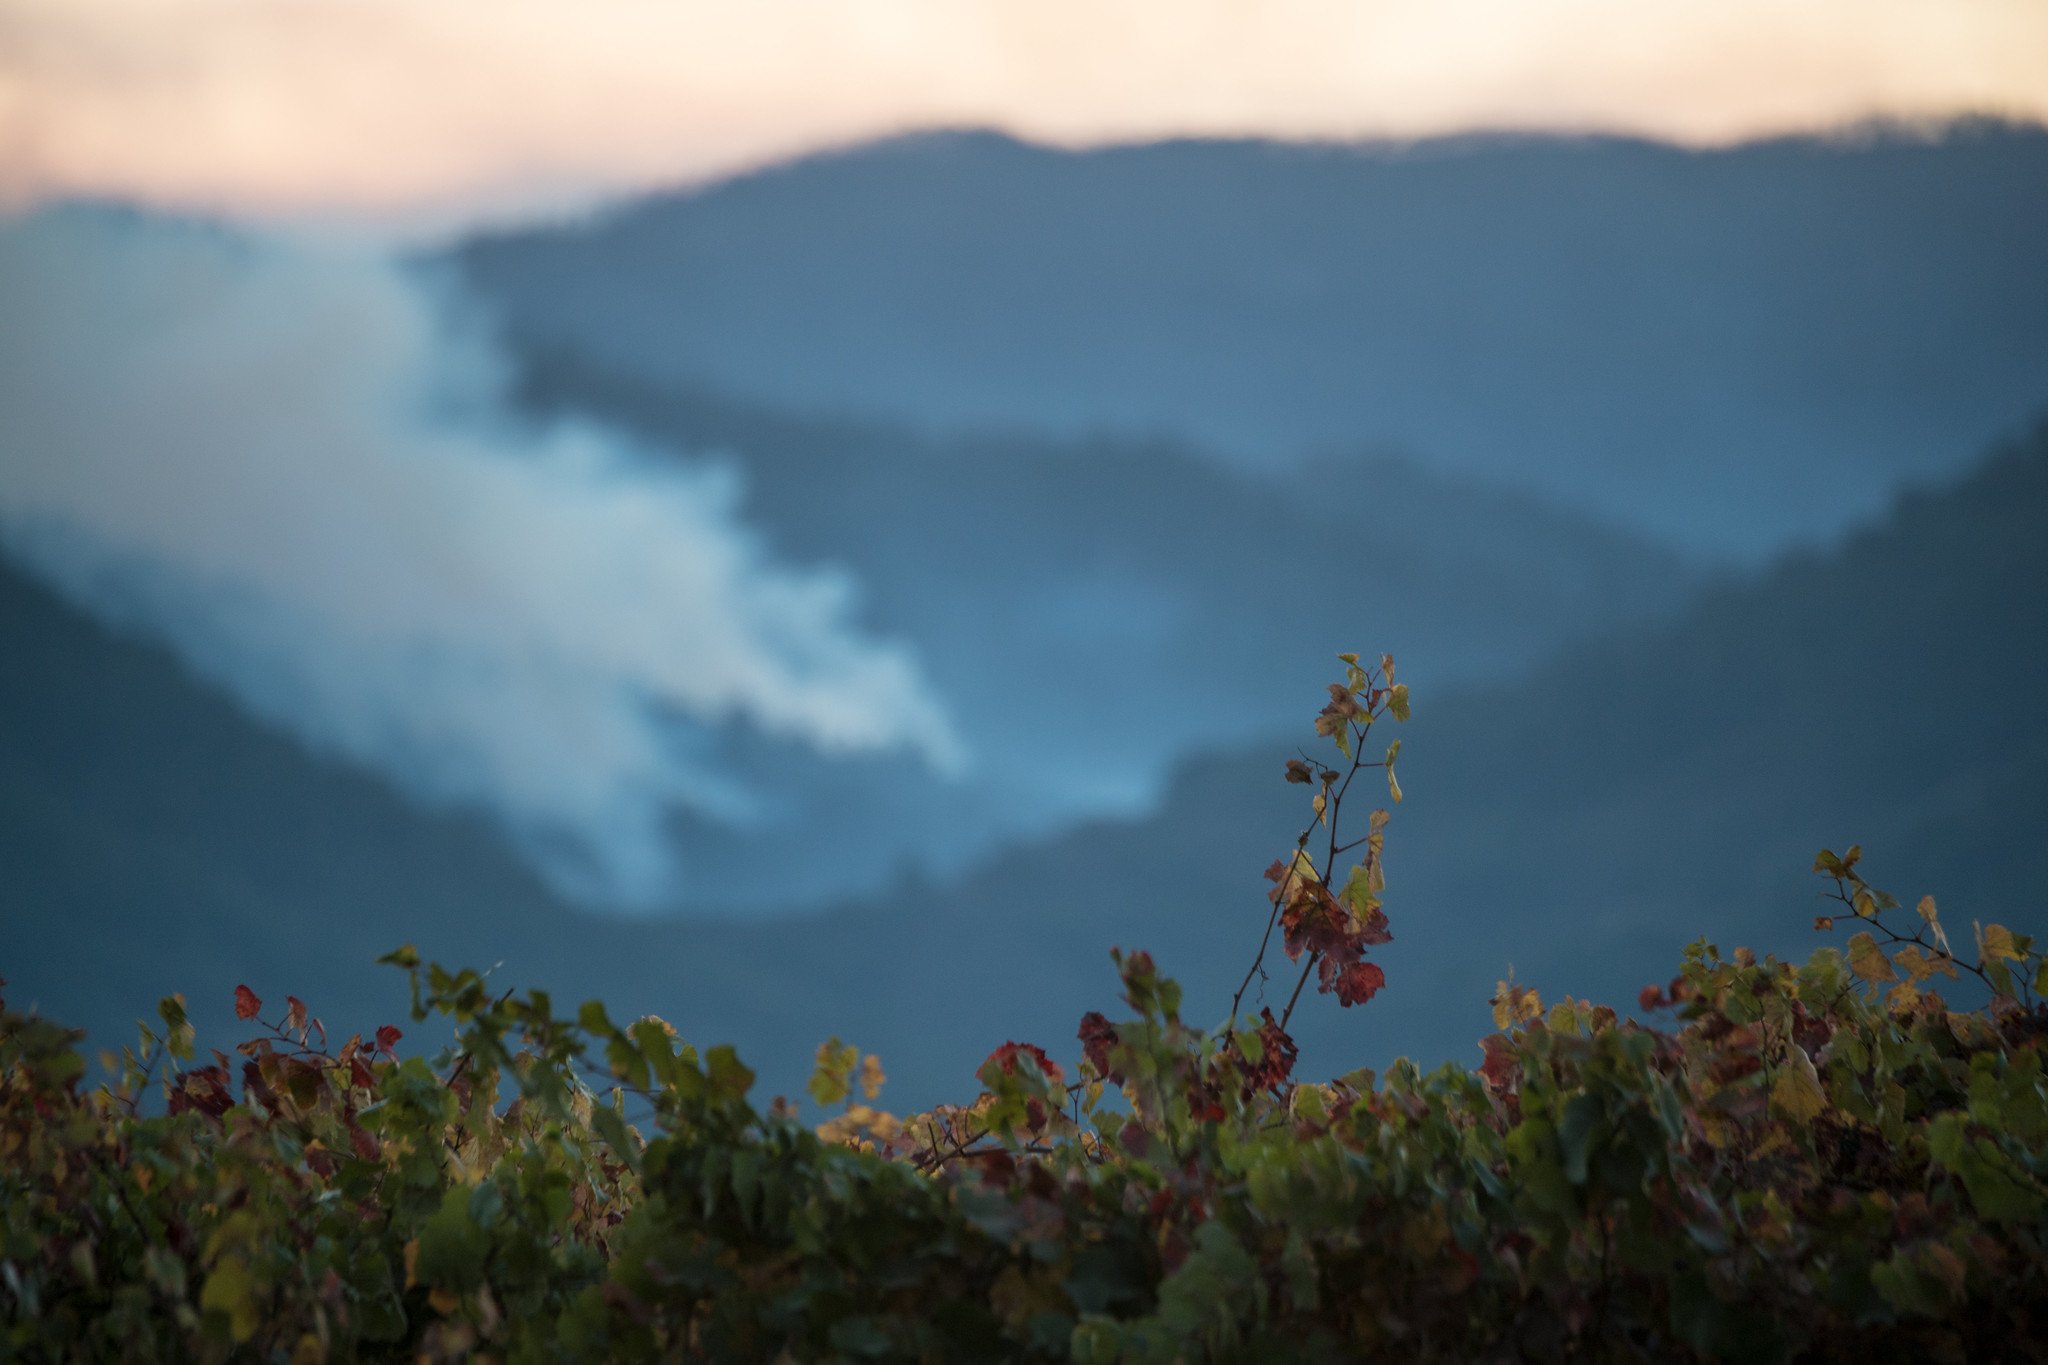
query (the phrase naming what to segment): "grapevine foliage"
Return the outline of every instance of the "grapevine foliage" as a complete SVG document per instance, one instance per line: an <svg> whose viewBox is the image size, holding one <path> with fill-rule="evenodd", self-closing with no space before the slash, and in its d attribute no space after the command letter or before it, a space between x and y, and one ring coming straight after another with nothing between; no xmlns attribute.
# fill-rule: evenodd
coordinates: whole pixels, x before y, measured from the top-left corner
<svg viewBox="0 0 2048 1365"><path fill-rule="evenodd" d="M301 1000L274 1010L245 985L233 1003L256 1036L202 1059L178 996L91 1087L76 1032L0 1005L0 1358L329 1359L1087 1360L1817 1360L2014 1358L2048 1328L2048 1091L2042 1064L2048 960L2026 935L1983 924L1958 956L1931 898L1908 911L1862 878L1860 849L1816 860L1849 938L1797 964L1694 944L1671 981L1643 989L1639 1018L1502 981L1480 1064L1299 1081L1289 1023L1309 980L1344 1007L1368 1002L1382 985L1385 809L1346 820L1355 779L1376 768L1395 803L1398 744L1367 749L1372 727L1410 709L1391 664L1342 656L1346 674L1315 723L1336 757L1289 759L1283 776L1309 790L1307 826L1270 870L1265 933L1222 1024L1205 1029L1185 1019L1180 988L1145 951L1114 953L1125 1009L1083 1017L1070 1059L1020 1041L993 1050L973 1102L900 1117L879 1108L882 1063L835 1038L822 1045L808 1094L830 1117L807 1127L785 1100L754 1106L751 1074L729 1047L696 1050L653 1016L620 1025L596 1001L565 1017L543 992L500 992L482 976L390 954L412 982L412 1019L452 1025L456 1042L432 1056L403 1055L394 1025L335 1042ZM1242 1013L1246 992L1280 966L1293 978L1280 1012Z"/></svg>

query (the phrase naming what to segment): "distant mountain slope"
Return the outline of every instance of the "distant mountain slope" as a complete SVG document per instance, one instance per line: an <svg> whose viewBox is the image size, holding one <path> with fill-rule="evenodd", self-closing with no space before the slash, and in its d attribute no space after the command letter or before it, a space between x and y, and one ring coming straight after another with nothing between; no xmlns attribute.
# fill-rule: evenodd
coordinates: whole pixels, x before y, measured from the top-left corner
<svg viewBox="0 0 2048 1365"><path fill-rule="evenodd" d="M848 568L867 623L914 646L925 673L962 723L972 756L964 782L940 785L912 767L810 765L781 816L754 829L687 827L685 867L697 885L752 887L761 861L782 859L790 821L809 829L811 857L777 878L790 895L837 899L876 885L902 859L942 877L987 854L995 840L1065 828L1084 815L1125 814L1149 807L1173 765L1190 753L1270 732L1322 678L1301 640L1365 627L1403 641L1415 676L1444 687L1516 676L1566 640L1673 609L1697 578L1670 552L1578 514L1392 459L1257 476L1221 467L1178 442L977 436L921 437L901 426L790 418L692 391L639 384L547 356L530 365L524 398L547 414L594 416L676 453L721 455L742 474L742 519L768 536L778 559ZM888 830L846 812L887 813Z"/></svg>
<svg viewBox="0 0 2048 1365"><path fill-rule="evenodd" d="M1701 152L1615 139L1478 138L1359 148L1189 141L1068 154L979 133L902 138L628 206L587 225L528 230L474 241L452 257L521 342L660 383L701 383L799 410L863 411L949 426L1184 433L1231 455L1260 460L1369 443L1546 492L1703 551L1754 556L1879 511L1898 480L1955 468L1946 455L2010 429L2048 399L2048 130L1973 123L1944 133L1779 141Z"/></svg>
<svg viewBox="0 0 2048 1365"><path fill-rule="evenodd" d="M1157 817L1098 825L994 860L954 887L909 883L872 903L801 919L752 924L632 924L584 919L555 906L489 838L468 823L409 810L387 791L255 728L149 648L113 637L10 572L0 577L0 966L11 995L112 1036L163 991L182 987L217 1025L236 980L274 997L293 990L350 1028L396 1016L399 983L368 961L401 938L574 999L601 993L626 1014L659 1009L692 1038L737 1040L772 1088L795 1089L815 1042L832 1032L882 1051L902 1104L964 1093L977 1061L1004 1038L1031 1037L1066 1054L1077 1015L1114 997L1106 947L1146 945L1188 982L1191 1015L1220 1011L1262 923L1260 870L1298 827L1302 792L1278 777L1297 735L1189 766ZM1402 754L1408 796L1389 833L1389 988L1365 1010L1341 1012L1318 1000L1303 1015L1309 1069L1470 1053L1493 981L1509 964L1538 987L1617 998L1665 972L1693 936L1803 952L1813 943L1812 850L1862 840L1873 878L1906 896L1933 891L1958 929L1978 917L2048 931L2038 891L2048 877L2048 733L2039 708L2048 647L2048 430L1947 489L1916 495L1832 556L1800 558L1716 591L1678 620L1571 649L1524 684L1455 697L1423 692ZM811 850L795 829L780 860L762 863L762 895Z"/></svg>
<svg viewBox="0 0 2048 1365"><path fill-rule="evenodd" d="M116 636L0 561L0 941L0 971L18 1004L40 999L61 1018L100 1027L150 1011L159 994L188 989L216 1020L236 979L313 998L369 987L388 1006L393 999L388 970L369 967L374 954L414 936L466 957L498 956L497 945L569 922L482 824L421 813L381 783L304 751L193 681L163 650Z"/></svg>
<svg viewBox="0 0 2048 1365"><path fill-rule="evenodd" d="M1464 1055L1485 1025L1485 1001L1508 966L1539 989L1620 1001L1667 973L1693 937L1805 955L1815 944L1814 850L1862 841L1871 878L1906 898L1933 892L1960 933L1976 918L2047 932L2048 725L2041 708L2048 649L2048 427L1945 490L1908 495L1883 524L1858 534L1836 555L1790 559L1754 581L1726 583L1676 620L1568 650L1524 683L1455 697L1421 696L1401 754L1407 797L1388 832L1389 908L1397 941L1379 952L1391 984L1368 1010L1309 1010L1305 1056L1326 1067L1359 1057ZM1094 831L1001 860L969 881L952 903L961 920L1031 943L1147 943L1202 1002L1224 1002L1262 921L1258 872L1302 823L1303 790L1280 782L1284 742L1191 766L1154 820ZM1035 951L1008 949L997 982L1023 973L1043 1003L1011 1007L1004 1026L1053 1035L1107 980Z"/></svg>

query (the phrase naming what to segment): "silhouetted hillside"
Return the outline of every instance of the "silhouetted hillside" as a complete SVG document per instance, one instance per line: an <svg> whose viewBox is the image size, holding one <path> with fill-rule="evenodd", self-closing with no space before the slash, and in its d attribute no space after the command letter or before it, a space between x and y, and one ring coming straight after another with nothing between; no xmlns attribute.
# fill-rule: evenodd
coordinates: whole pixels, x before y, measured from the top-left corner
<svg viewBox="0 0 2048 1365"><path fill-rule="evenodd" d="M1262 924L1261 869L1299 827L1302 792L1279 778L1319 699L1302 697L1300 726L1239 754L1191 764L1156 818L1100 825L996 859L953 888L908 884L869 905L758 924L637 924L588 920L556 907L487 836L464 821L412 811L385 790L268 735L189 681L157 650L117 639L10 572L0 580L0 887L0 966L14 999L114 1032L167 989L184 988L217 1024L236 980L305 996L333 1023L380 1023L398 1013L397 978L366 964L402 937L574 998L601 992L625 1014L658 1009L695 1040L735 1039L773 1087L793 1090L818 1039L835 1032L883 1053L902 1104L965 1092L979 1058L1004 1038L1031 1037L1066 1054L1078 1013L1113 996L1107 946L1147 946L1189 983L1191 1015L1219 1012ZM1872 878L1904 895L1935 892L1952 926L1982 917L2045 930L2037 891L2048 871L2048 736L2037 705L2048 643L2048 431L1998 455L1955 488L1913 495L1834 555L1801 557L1714 590L1678 620L1569 649L1523 683L1454 697L1423 692L1402 752L1407 800L1389 833L1389 988L1365 1010L1305 1009L1307 1068L1464 1053L1483 1026L1486 995L1507 963L1543 990L1619 996L1664 973L1693 936L1805 951L1816 906L1806 868L1816 846L1863 841ZM761 895L774 900L782 863L766 862ZM783 857L811 856L794 828Z"/></svg>
<svg viewBox="0 0 2048 1365"><path fill-rule="evenodd" d="M1477 138L1355 147L1185 141L1069 154L982 133L923 136L882 143L627 206L581 227L535 229L476 241L454 257L525 345L659 383L708 385L795 410L864 411L943 426L1181 434L1253 461L1369 444L1533 488L1702 551L1753 556L1880 511L1899 479L1957 469L1950 455L2012 428L2048 396L2048 130L1970 123L1945 132L1786 140L1701 152L1618 139Z"/></svg>
<svg viewBox="0 0 2048 1365"><path fill-rule="evenodd" d="M2038 708L2048 651L2048 427L1946 490L1915 493L1832 556L1796 556L1756 579L1722 584L1676 620L1569 649L1517 685L1451 697L1420 696L1401 756L1406 797L1388 833L1388 908L1397 940L1379 953L1391 984L1367 1010L1308 1010L1304 1056L1327 1068L1359 1055L1461 1056L1483 1029L1490 987L1511 963L1528 984L1622 1003L1673 968L1682 945L1699 936L1803 955L1815 945L1816 881L1806 873L1817 848L1863 842L1871 879L1905 897L1935 893L1952 925L1983 918L2048 931L2039 889L2048 875L2048 732ZM1302 824L1303 789L1281 782L1286 741L1191 765L1155 820L1096 831L999 861L973 878L953 902L956 914L991 926L1029 924L1031 941L1147 943L1192 985L1191 1000L1224 1002L1262 921L1259 872ZM1046 956L1036 984L1047 1002L1027 1026L1013 1010L1004 1026L1051 1033L1107 980ZM1031 966L1009 953L1002 980ZM1304 698L1303 730L1319 698Z"/></svg>

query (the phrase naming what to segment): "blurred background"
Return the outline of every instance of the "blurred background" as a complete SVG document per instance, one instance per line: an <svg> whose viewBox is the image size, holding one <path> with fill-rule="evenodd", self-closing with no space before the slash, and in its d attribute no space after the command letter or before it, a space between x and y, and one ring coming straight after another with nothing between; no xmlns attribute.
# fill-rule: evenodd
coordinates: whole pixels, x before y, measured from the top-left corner
<svg viewBox="0 0 2048 1365"><path fill-rule="evenodd" d="M970 1097L976 1063L1008 1038L1072 1059L1080 1013L1117 1009L1109 947L1146 947L1187 986L1191 1018L1219 1022L1265 925L1264 870L1307 820L1305 790L1282 781L1347 650L1393 653L1415 699L1387 847L1387 989L1359 1010L1312 999L1297 1016L1305 1074L1475 1056L1497 978L1626 1005L1697 937L1802 955L1814 945L1814 851L1861 841L1872 881L1945 914L2048 930L2048 10L2024 0L1736 0L1694 8L1595 0L754 3L329 0L0 0L0 966L8 997L119 1043L162 994L185 992L207 1044L230 1042L232 987L300 996L340 1034L400 1019L404 982L373 959L396 945L739 1046L770 1092L795 1092L828 1033L882 1054L895 1107Z"/></svg>

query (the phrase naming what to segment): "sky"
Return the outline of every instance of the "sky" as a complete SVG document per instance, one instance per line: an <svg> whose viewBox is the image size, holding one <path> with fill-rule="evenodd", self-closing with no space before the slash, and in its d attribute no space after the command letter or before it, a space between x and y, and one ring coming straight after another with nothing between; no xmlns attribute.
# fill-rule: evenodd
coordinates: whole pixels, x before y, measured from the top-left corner
<svg viewBox="0 0 2048 1365"><path fill-rule="evenodd" d="M570 211L642 188L693 182L811 150L929 126L985 125L1064 145L1200 134L1401 139L1476 129L1621 131L1704 145L1880 118L1913 121L1979 113L2048 120L2048 5L2038 0L865 0L581 0L0 0L0 204L94 196L247 219L312 221L422 236Z"/></svg>
<svg viewBox="0 0 2048 1365"><path fill-rule="evenodd" d="M780 561L741 514L739 473L716 451L655 460L624 435L591 422L535 427L508 402L508 359L406 261L405 247L478 228L575 213L643 189L702 181L800 153L921 128L980 126L1075 147L1183 135L1404 139L1480 130L1628 132L1702 146L1855 124L1980 114L2048 120L2048 0L663 0L0 0L0 545L93 610L167 640L191 667L316 747L391 774L433 802L489 808L573 895L651 908L675 893L667 823L677 809L738 828L773 817L772 795L721 758L719 736L740 729L785 756L910 765L956 795L977 779L977 756L916 646L867 626L860 582L842 568ZM83 199L226 221L229 229L65 204Z"/></svg>

